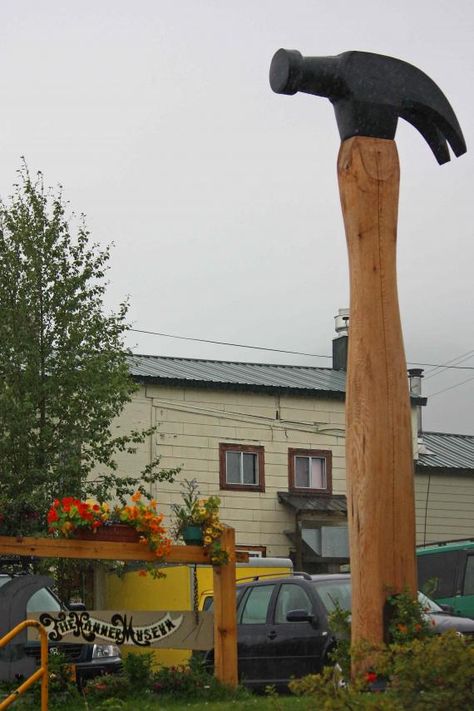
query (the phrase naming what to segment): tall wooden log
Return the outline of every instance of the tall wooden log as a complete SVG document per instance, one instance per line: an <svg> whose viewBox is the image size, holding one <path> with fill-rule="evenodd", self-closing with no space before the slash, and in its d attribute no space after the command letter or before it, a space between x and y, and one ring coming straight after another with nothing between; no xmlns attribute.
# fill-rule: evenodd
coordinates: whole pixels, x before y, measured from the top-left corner
<svg viewBox="0 0 474 711"><path fill-rule="evenodd" d="M384 613L388 594L406 589L416 594L414 478L409 394L396 282L396 251L399 174L398 156L395 141L356 136L342 143L338 159L338 176L349 257L350 295L349 348L346 399L346 452L348 509L352 587L352 640L355 645L362 640L377 644L384 640Z"/></svg>

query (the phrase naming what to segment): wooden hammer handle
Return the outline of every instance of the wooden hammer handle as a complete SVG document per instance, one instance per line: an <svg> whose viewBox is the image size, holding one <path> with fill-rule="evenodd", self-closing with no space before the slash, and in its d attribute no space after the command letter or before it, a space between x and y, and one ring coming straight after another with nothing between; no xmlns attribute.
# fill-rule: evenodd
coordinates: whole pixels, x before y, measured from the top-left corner
<svg viewBox="0 0 474 711"><path fill-rule="evenodd" d="M408 383L396 284L396 245L399 181L399 164L395 141L365 137L354 137L342 143L338 159L338 179L349 255L350 293L349 350L346 396L346 463L352 587L352 641L357 643L362 638L374 643L382 642L384 634L384 604L389 593L407 589L416 594L414 482L411 421Z"/></svg>

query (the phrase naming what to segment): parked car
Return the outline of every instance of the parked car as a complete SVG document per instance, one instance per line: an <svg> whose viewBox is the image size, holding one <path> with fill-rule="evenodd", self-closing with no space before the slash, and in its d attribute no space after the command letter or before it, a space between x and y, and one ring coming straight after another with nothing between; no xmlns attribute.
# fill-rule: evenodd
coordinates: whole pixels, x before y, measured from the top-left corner
<svg viewBox="0 0 474 711"><path fill-rule="evenodd" d="M349 574L318 575L296 574L285 578L254 581L237 586L238 664L239 681L250 688L261 688L270 685L280 688L286 686L292 677L300 677L321 671L323 666L331 663L330 654L338 641L328 625L328 617L338 604L343 610L351 610L351 583ZM435 632L443 632L454 628L463 634L474 635L474 620L453 616L443 611L441 607L420 592L420 599L428 617L433 621ZM212 651L205 656L206 663L211 665L213 658ZM208 602L206 608L212 609Z"/></svg>
<svg viewBox="0 0 474 711"><path fill-rule="evenodd" d="M417 562L419 585L422 590L430 588L430 596L440 604L449 605L456 614L474 618L474 539L439 542L417 547Z"/></svg>
<svg viewBox="0 0 474 711"><path fill-rule="evenodd" d="M2 636L19 622L19 617L26 619L30 613L43 612L56 612L69 609L44 582L45 577L26 574L13 575L2 573L0 577L0 615ZM56 643L49 642L49 654L63 653L70 664L74 665L78 684L82 685L86 680L107 673L114 673L122 668L121 654L118 646L113 644ZM26 632L22 640L19 636L0 651L0 679L8 679L14 677L17 672L23 674L22 665L28 668L28 659L32 659L39 667L40 655L40 642L26 641ZM78 609L77 604L73 609Z"/></svg>

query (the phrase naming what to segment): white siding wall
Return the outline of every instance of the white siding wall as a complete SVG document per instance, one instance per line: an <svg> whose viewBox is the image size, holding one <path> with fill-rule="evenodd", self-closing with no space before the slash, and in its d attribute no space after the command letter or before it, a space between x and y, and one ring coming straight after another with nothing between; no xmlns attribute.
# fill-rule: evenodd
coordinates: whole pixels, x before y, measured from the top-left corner
<svg viewBox="0 0 474 711"><path fill-rule="evenodd" d="M416 492L417 532L417 543L420 544L444 540L468 538L474 536L474 479L471 475L461 476L437 474L423 474L417 473L415 480Z"/></svg>
<svg viewBox="0 0 474 711"><path fill-rule="evenodd" d="M154 421L159 428L152 444L160 456L162 468L183 466L180 478L198 478L202 495L218 494L222 500L221 519L236 529L236 542L241 545L265 545L269 556L288 556L289 541L283 530L294 529L294 518L288 509L278 503L277 491L288 491L288 451L289 447L331 449L333 457L333 493L345 493L344 429L344 402L329 399L324 401L313 398L283 396L227 390L150 386L140 389L119 420L120 427L126 430ZM219 491L219 443L235 443L264 446L265 451L265 492ZM122 456L119 461L120 473L137 473L150 457L150 443L140 449L138 456ZM154 493L164 513L169 515L169 504L179 499L176 493L179 486L163 483Z"/></svg>

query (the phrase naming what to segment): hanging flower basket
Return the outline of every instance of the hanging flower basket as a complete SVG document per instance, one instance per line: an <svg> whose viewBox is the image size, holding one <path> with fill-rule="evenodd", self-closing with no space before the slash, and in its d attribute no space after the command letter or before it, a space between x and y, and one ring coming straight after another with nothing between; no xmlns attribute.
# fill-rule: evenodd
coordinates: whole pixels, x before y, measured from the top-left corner
<svg viewBox="0 0 474 711"><path fill-rule="evenodd" d="M181 535L183 540L186 545L203 545L203 534L201 526L195 525L189 525L184 528Z"/></svg>
<svg viewBox="0 0 474 711"><path fill-rule="evenodd" d="M219 518L220 499L216 496L210 496L206 498L201 498L196 479L190 480L185 479L181 485L182 491L182 503L175 503L170 506L174 517L174 534L177 539L182 539L186 545L202 545L209 552L210 562L214 565L222 565L228 562L228 553L221 548L220 538L224 527Z"/></svg>

